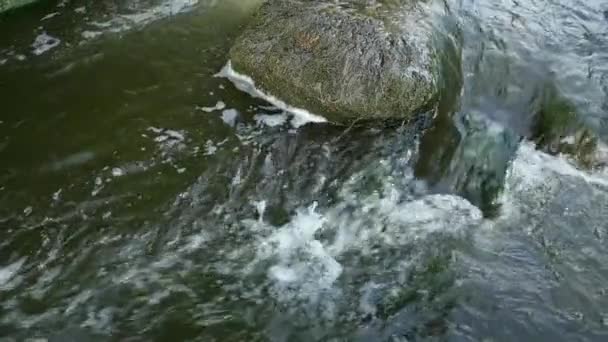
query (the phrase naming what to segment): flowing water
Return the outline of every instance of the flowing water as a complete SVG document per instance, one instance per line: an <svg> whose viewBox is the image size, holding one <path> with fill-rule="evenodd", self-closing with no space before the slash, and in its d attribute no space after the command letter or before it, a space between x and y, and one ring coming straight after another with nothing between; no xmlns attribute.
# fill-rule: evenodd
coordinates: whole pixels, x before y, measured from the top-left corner
<svg viewBox="0 0 608 342"><path fill-rule="evenodd" d="M324 124L308 124L240 91L218 73L227 62L227 50L260 0L253 0L43 1L0 17L0 341L608 341L608 169L608 150L603 143L608 133L608 4L598 0L447 0L462 35L462 59L450 59L454 74L463 75L452 87L459 100L446 103L434 122L392 127L337 127ZM565 125L559 119L563 113L578 113Z"/></svg>

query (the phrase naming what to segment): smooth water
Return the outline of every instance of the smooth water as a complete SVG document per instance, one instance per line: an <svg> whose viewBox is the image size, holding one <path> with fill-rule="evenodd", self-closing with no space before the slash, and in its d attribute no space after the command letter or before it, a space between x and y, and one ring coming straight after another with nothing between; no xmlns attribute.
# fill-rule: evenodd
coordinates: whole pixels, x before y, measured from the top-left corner
<svg viewBox="0 0 608 342"><path fill-rule="evenodd" d="M608 169L608 150L603 143L608 132L608 5L598 0L528 0L448 1L463 42L462 60L452 60L455 74L462 68L462 85L453 85L459 100L443 104L442 112L423 134L419 126L352 128L307 124L239 90L216 74L227 64L227 51L259 0L227 0L43 1L0 17L0 341L182 341L608 341ZM554 114L556 106L542 102L556 92L578 113L576 122L556 133L538 123L539 113ZM562 146L579 138L582 129L597 140L590 165Z"/></svg>

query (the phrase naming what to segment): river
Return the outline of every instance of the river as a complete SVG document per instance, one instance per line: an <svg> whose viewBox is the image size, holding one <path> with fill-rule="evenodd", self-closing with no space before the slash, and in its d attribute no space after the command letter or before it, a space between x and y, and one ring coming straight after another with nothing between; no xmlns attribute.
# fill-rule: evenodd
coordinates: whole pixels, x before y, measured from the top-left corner
<svg viewBox="0 0 608 342"><path fill-rule="evenodd" d="M462 33L462 60L451 61L462 82L452 86L457 99L446 104L435 122L386 127L341 127L324 124L303 124L290 115L242 92L217 73L228 63L227 51L260 0L105 0L44 1L0 16L0 341L572 341L608 341L608 166L608 4L598 0L446 0ZM538 120L565 111L576 112L574 123L563 125Z"/></svg>

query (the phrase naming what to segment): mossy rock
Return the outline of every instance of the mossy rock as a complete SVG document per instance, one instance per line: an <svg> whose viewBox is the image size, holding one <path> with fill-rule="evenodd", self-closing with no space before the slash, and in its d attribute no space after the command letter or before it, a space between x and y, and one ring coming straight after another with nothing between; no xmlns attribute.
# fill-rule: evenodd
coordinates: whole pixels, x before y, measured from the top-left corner
<svg viewBox="0 0 608 342"><path fill-rule="evenodd" d="M598 140L597 136L590 128L586 126L573 103L560 94L557 88L553 85L547 85L540 99L540 105L536 115L535 124L533 128L533 138L536 142L539 148L549 153L555 154L559 153L569 155L582 166L587 168L593 167L596 162L595 158L595 154L598 144Z"/></svg>
<svg viewBox="0 0 608 342"><path fill-rule="evenodd" d="M415 114L429 110L436 105L440 92L440 56L437 25L426 2L418 0L368 1L344 1L337 5L331 1L281 0L268 0L263 4L231 50L230 55L233 68L238 72L250 76L261 90L278 98L293 106L324 116L331 122L345 124L360 120L407 119Z"/></svg>

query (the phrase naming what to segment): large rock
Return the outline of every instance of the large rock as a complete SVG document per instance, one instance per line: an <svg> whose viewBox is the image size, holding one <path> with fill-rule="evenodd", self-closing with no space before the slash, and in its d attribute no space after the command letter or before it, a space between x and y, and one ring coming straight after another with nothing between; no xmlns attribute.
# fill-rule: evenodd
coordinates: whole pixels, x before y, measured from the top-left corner
<svg viewBox="0 0 608 342"><path fill-rule="evenodd" d="M340 2L303 0L268 0L260 8L245 31L237 40L230 53L233 68L239 73L251 76L259 89L289 104L324 116L334 123L347 123L360 120L407 118L434 107L440 94L440 55L445 47L444 35L439 33L436 17L430 9L431 1L411 0L353 0Z"/></svg>

